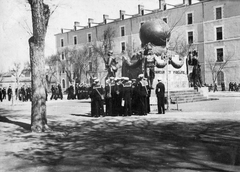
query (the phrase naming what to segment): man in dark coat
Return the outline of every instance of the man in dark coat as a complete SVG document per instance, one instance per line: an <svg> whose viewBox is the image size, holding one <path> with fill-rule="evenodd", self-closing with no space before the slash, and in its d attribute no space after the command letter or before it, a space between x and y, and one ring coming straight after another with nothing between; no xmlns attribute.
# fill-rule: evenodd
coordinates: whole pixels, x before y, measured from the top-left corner
<svg viewBox="0 0 240 172"><path fill-rule="evenodd" d="M147 115L147 98L148 92L146 83L143 78L145 76L142 74L140 74L139 77L140 80L137 87L138 87L138 92L140 100L140 106L139 104L140 108L139 106L140 110L140 115Z"/></svg>
<svg viewBox="0 0 240 172"><path fill-rule="evenodd" d="M164 100L165 98L165 86L161 81L159 78L158 83L156 86L155 92L157 97L158 110L158 114L163 114L161 113L165 114Z"/></svg>
<svg viewBox="0 0 240 172"><path fill-rule="evenodd" d="M132 82L128 80L130 79L126 77L123 84L123 96L124 106L123 108L124 116L131 116L132 114L132 101L131 103L133 90L132 87Z"/></svg>
<svg viewBox="0 0 240 172"><path fill-rule="evenodd" d="M106 115L112 116L113 114L113 106L114 90L115 87L114 78L110 77L110 79L106 80L105 93L107 94L105 95L106 99L105 97L106 103Z"/></svg>
<svg viewBox="0 0 240 172"><path fill-rule="evenodd" d="M91 113L92 113L91 115L95 117L104 116L104 109L103 104L104 98L103 94L104 96L104 90L102 86L100 84L98 78L97 80L96 78L95 83L92 87L91 95L90 96L92 100L92 108L94 109L91 109Z"/></svg>
<svg viewBox="0 0 240 172"><path fill-rule="evenodd" d="M12 89L10 85L7 91L8 97L9 102L10 101L12 97Z"/></svg>
<svg viewBox="0 0 240 172"><path fill-rule="evenodd" d="M115 83L113 102L113 111L114 115L121 116L122 116L122 95L123 85L120 79L121 78L115 78Z"/></svg>
<svg viewBox="0 0 240 172"><path fill-rule="evenodd" d="M60 84L58 84L58 96L62 101L63 98L62 89Z"/></svg>

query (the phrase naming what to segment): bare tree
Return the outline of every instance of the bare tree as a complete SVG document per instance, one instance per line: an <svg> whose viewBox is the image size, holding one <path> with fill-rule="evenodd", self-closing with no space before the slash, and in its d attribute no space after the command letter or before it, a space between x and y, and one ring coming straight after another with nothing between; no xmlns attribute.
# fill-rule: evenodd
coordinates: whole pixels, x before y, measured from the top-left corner
<svg viewBox="0 0 240 172"><path fill-rule="evenodd" d="M75 81L81 82L82 80L82 76L85 75L85 77L88 69L88 62L93 59L91 58L93 57L92 54L89 49L86 46L81 49L76 49L76 48L72 50L71 55L73 56L74 60L73 68L74 74L74 78L77 80Z"/></svg>
<svg viewBox="0 0 240 172"><path fill-rule="evenodd" d="M44 51L45 47L45 39L49 20L50 16L50 10L48 5L43 2L43 0L28 0L29 5L30 3L32 18L33 36L29 39L30 55L31 70L32 78L32 97L31 120L31 130L35 132L42 132L50 130L47 124L46 109L46 95L45 88L46 84L45 65Z"/></svg>
<svg viewBox="0 0 240 172"><path fill-rule="evenodd" d="M47 66L46 75L46 80L48 88L49 88L53 78L57 79L57 71L58 65L57 67L58 56L56 55L52 55L48 57L45 62Z"/></svg>
<svg viewBox="0 0 240 172"><path fill-rule="evenodd" d="M214 59L208 58L207 61L208 68L209 68L211 72L212 80L213 85L215 85L215 84L220 73L226 68L228 64L231 60L232 57L234 56L235 52L233 52L227 51L225 55L225 58L221 57L217 61Z"/></svg>
<svg viewBox="0 0 240 172"><path fill-rule="evenodd" d="M115 31L112 27L108 26L104 31L103 35L101 36L103 37L98 38L98 40L92 45L93 49L93 53L96 55L98 55L102 58L106 65L107 61L107 56L106 58L108 50L112 50L114 46L114 43Z"/></svg>
<svg viewBox="0 0 240 172"><path fill-rule="evenodd" d="M71 49L67 47L68 48L64 48L60 53L60 50L57 54L58 58L58 63L60 71L67 74L66 75L67 77L69 82L72 83L73 83L74 79L73 72L74 72L73 70L75 62L75 58L72 54L72 50Z"/></svg>

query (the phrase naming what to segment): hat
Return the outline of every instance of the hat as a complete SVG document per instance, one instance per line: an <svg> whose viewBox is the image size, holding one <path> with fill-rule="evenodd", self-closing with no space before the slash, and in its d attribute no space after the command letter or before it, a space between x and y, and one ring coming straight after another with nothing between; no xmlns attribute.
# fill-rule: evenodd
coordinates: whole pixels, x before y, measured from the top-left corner
<svg viewBox="0 0 240 172"><path fill-rule="evenodd" d="M95 79L95 82L99 82L99 79Z"/></svg>
<svg viewBox="0 0 240 172"><path fill-rule="evenodd" d="M144 76L144 74L139 74L138 78L143 78Z"/></svg>
<svg viewBox="0 0 240 172"><path fill-rule="evenodd" d="M125 82L126 81L129 81L129 78L128 77L124 77Z"/></svg>
<svg viewBox="0 0 240 172"><path fill-rule="evenodd" d="M161 79L156 79L159 81L161 81Z"/></svg>
<svg viewBox="0 0 240 172"><path fill-rule="evenodd" d="M115 80L116 81L120 80L120 78L116 77Z"/></svg>
<svg viewBox="0 0 240 172"><path fill-rule="evenodd" d="M114 77L110 77L109 79L114 80Z"/></svg>
<svg viewBox="0 0 240 172"><path fill-rule="evenodd" d="M113 53L113 51L111 50L108 51L108 56L112 55Z"/></svg>
<svg viewBox="0 0 240 172"><path fill-rule="evenodd" d="M96 77L91 78L94 80L95 80L98 78Z"/></svg>

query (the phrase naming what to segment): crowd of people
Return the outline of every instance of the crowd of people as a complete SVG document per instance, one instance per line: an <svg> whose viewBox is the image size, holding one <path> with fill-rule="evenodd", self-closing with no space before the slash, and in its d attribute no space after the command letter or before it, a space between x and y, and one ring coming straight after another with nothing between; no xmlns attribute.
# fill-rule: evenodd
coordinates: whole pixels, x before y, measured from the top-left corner
<svg viewBox="0 0 240 172"><path fill-rule="evenodd" d="M23 85L20 87L15 89L15 99L18 100L25 102L26 101L31 101L32 99L32 91L30 86ZM14 98L13 95L13 89L10 85L7 89L6 87L1 88L0 86L0 100L1 102L6 99L9 101L10 101Z"/></svg>
<svg viewBox="0 0 240 172"><path fill-rule="evenodd" d="M240 83L238 84L235 82L230 82L229 85L229 91L239 91L240 89Z"/></svg>
<svg viewBox="0 0 240 172"><path fill-rule="evenodd" d="M105 88L100 84L98 79L95 78L92 85L89 90L89 95L91 99L91 116L95 117L104 116L121 116L142 115L147 115L150 111L150 103L151 89L146 78L145 79L143 74L140 74L137 79L133 79L131 80L127 77L118 78L116 77L110 77L106 82ZM163 83L162 84L159 79L159 83L157 84L155 92L157 96L159 106L158 113L165 113L164 102L165 102L164 95L165 91L165 87ZM104 112L104 102L107 105Z"/></svg>

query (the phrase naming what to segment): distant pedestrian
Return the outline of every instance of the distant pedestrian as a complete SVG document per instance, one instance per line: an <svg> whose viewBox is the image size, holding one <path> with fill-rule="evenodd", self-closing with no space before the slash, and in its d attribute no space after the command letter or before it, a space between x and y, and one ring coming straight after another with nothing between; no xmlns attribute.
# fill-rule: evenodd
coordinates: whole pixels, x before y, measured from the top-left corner
<svg viewBox="0 0 240 172"><path fill-rule="evenodd" d="M165 99L165 86L159 78L158 80L158 84L156 86L155 92L157 97L158 113L159 114L163 114L161 113L165 114L165 107L164 105L165 101L164 103Z"/></svg>
<svg viewBox="0 0 240 172"><path fill-rule="evenodd" d="M12 97L12 89L10 85L7 91L8 97L9 102L10 101Z"/></svg>

